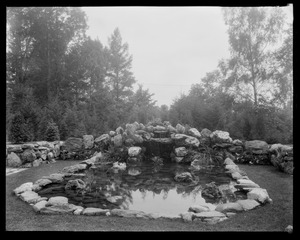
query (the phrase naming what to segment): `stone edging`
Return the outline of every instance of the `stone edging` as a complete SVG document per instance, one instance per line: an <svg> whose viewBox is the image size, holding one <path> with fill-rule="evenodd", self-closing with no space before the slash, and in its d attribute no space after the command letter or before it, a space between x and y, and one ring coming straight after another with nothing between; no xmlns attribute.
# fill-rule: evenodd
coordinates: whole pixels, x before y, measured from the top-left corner
<svg viewBox="0 0 300 240"><path fill-rule="evenodd" d="M34 183L28 182L21 185L13 191L20 199L30 204L33 208L35 212L42 214L62 214L85 215L90 216L99 215L129 217L134 217L148 219L156 219L160 218L173 219L181 219L186 222L199 221L209 223L216 223L227 219L233 216L238 212L248 211L266 203L272 203L272 200L269 196L266 190L262 188L257 184L250 180L244 172L240 170L238 166L229 158L225 159L224 164L227 171L236 182L235 187L247 191L247 199L243 200L238 200L237 202L220 204L213 208L210 204L202 205L195 205L190 207L187 211L177 215L170 215L155 213L145 213L142 211L115 209L85 208L68 203L68 198L60 196L48 198L39 196L37 192L45 186L53 182L62 182L65 176L69 176L79 174L75 172L92 167L101 155L101 152L99 154L89 159L63 169L61 173L55 173L41 178Z"/></svg>

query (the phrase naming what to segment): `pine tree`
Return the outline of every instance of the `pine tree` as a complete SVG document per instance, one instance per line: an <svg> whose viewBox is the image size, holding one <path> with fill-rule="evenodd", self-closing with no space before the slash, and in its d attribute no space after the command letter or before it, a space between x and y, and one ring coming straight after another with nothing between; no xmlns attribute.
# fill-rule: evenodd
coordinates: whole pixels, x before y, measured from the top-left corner
<svg viewBox="0 0 300 240"><path fill-rule="evenodd" d="M10 137L13 142L16 143L26 142L27 141L27 137L25 131L25 122L24 118L22 114L18 112L18 113L15 114L12 119L10 129Z"/></svg>
<svg viewBox="0 0 300 240"><path fill-rule="evenodd" d="M59 131L58 126L54 123L52 119L48 122L48 123L46 131L46 140L49 141L54 141L59 140L60 136L59 135Z"/></svg>

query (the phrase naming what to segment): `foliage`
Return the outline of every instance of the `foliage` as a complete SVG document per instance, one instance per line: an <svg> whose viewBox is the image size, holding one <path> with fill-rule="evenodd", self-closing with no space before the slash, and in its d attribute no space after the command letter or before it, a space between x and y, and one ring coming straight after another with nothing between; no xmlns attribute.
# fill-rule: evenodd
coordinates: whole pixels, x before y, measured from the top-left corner
<svg viewBox="0 0 300 240"><path fill-rule="evenodd" d="M45 135L46 135L46 140L49 141L55 141L60 139L58 126L53 121L51 118L50 121L48 123Z"/></svg>
<svg viewBox="0 0 300 240"><path fill-rule="evenodd" d="M26 125L25 120L23 116L20 112L17 112L13 117L11 122L10 129L10 139L15 143L21 143L30 140L30 137L28 132L26 129L27 126Z"/></svg>

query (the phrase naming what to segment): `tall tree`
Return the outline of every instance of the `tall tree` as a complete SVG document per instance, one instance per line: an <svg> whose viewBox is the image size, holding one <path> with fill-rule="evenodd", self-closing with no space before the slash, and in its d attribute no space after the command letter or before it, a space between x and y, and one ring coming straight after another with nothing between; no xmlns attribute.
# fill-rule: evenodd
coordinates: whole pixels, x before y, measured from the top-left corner
<svg viewBox="0 0 300 240"><path fill-rule="evenodd" d="M113 96L114 100L118 103L121 101L127 100L127 97L132 94L132 86L135 82L135 79L131 70L132 59L132 55L129 55L128 48L128 44L122 42L122 38L120 32L118 28L116 28L113 33L109 39L109 48L108 52L109 56L108 58L109 62L108 82L112 91Z"/></svg>
<svg viewBox="0 0 300 240"><path fill-rule="evenodd" d="M252 90L252 94L248 95L254 103L255 109L258 105L260 100L266 100L266 95L263 94L263 86L271 77L273 73L268 63L270 59L272 50L271 46L278 42L279 36L284 24L284 16L283 11L279 8L247 7L236 7L232 8L223 8L225 23L228 27L229 40L231 55L231 59L227 62L229 70L227 80L227 84L234 87L236 92L242 93L243 89L246 93ZM251 88L247 88L250 84Z"/></svg>

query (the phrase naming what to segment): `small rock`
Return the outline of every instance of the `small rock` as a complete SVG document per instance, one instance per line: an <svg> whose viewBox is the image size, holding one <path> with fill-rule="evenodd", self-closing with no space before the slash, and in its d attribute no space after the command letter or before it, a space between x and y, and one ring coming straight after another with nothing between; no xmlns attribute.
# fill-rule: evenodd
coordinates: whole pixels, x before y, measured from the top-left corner
<svg viewBox="0 0 300 240"><path fill-rule="evenodd" d="M184 173L177 173L174 178L175 181L180 182L191 182L193 181L193 177L192 177L191 173L187 172L182 172Z"/></svg>
<svg viewBox="0 0 300 240"><path fill-rule="evenodd" d="M224 164L227 165L237 165L231 160L233 159L227 158L224 160Z"/></svg>
<svg viewBox="0 0 300 240"><path fill-rule="evenodd" d="M209 138L211 133L212 133L209 129L206 128L202 129L202 131L200 133L202 137Z"/></svg>
<svg viewBox="0 0 300 240"><path fill-rule="evenodd" d="M175 150L174 150L177 157L182 157L186 156L188 152L187 151L185 147L177 147L179 148L175 148Z"/></svg>
<svg viewBox="0 0 300 240"><path fill-rule="evenodd" d="M285 232L292 233L293 233L293 226L289 225L285 228Z"/></svg>
<svg viewBox="0 0 300 240"><path fill-rule="evenodd" d="M128 154L130 157L134 157L138 156L141 152L142 151L141 147L130 147L128 150Z"/></svg>
<svg viewBox="0 0 300 240"><path fill-rule="evenodd" d="M123 139L121 134L119 134L113 137L113 142L116 147L121 147L123 144Z"/></svg>
<svg viewBox="0 0 300 240"><path fill-rule="evenodd" d="M89 149L93 148L94 144L94 139L93 135L83 135L83 144L85 149Z"/></svg>
<svg viewBox="0 0 300 240"><path fill-rule="evenodd" d="M192 222L193 218L192 220L193 216L193 213L191 212L186 212L179 214L185 223L186 222Z"/></svg>
<svg viewBox="0 0 300 240"><path fill-rule="evenodd" d="M221 217L226 217L226 215L220 212L216 211L204 211L206 212L194 213L194 216L197 218L206 218Z"/></svg>
<svg viewBox="0 0 300 240"><path fill-rule="evenodd" d="M86 184L83 180L79 179L75 179L73 180L69 180L65 186L65 188L66 190L71 189L84 189L86 188Z"/></svg>
<svg viewBox="0 0 300 240"><path fill-rule="evenodd" d="M183 134L185 131L185 127L180 124L177 124L176 127L177 133L179 133Z"/></svg>
<svg viewBox="0 0 300 240"><path fill-rule="evenodd" d="M45 200L44 200L37 202L33 207L34 211L36 212L40 212L41 209L45 207L46 207L46 205L47 201Z"/></svg>

